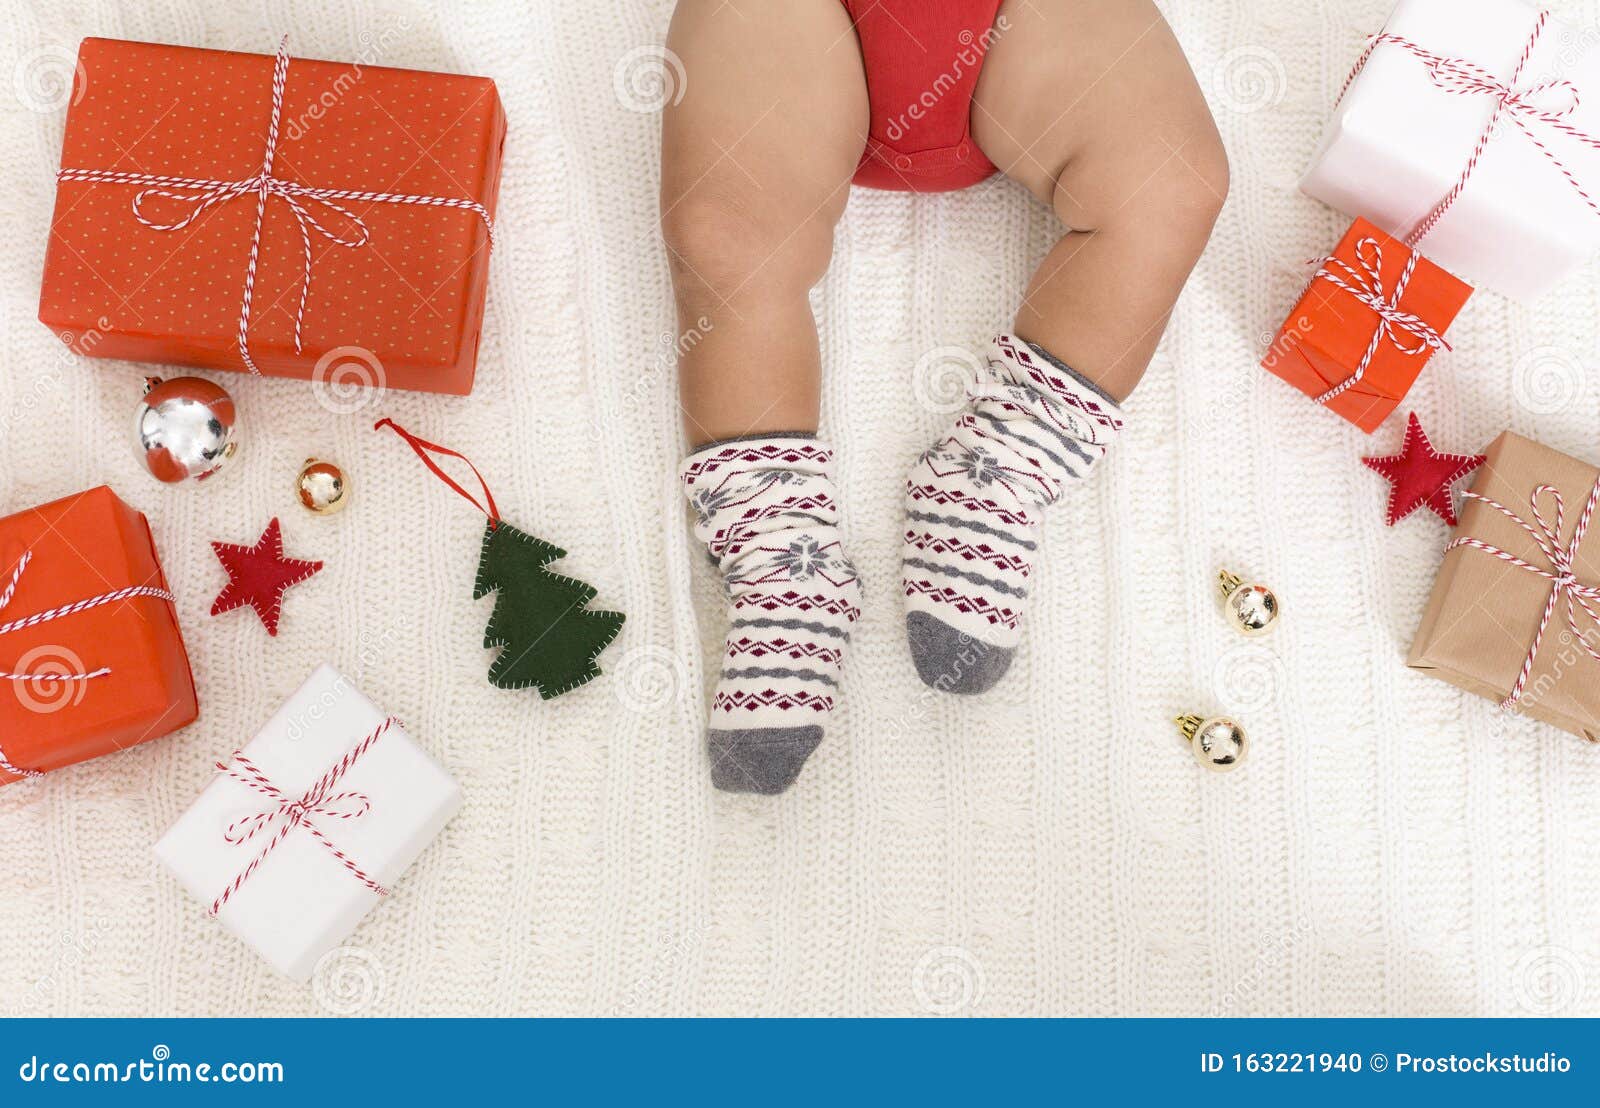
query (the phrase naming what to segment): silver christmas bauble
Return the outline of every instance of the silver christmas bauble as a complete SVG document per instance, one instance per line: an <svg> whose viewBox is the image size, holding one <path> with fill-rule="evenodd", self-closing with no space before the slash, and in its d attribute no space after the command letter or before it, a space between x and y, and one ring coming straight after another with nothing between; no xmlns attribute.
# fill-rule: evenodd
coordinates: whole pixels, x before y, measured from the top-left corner
<svg viewBox="0 0 1600 1108"><path fill-rule="evenodd" d="M1245 730L1235 721L1222 717L1203 718L1189 714L1176 720L1198 763L1208 770L1220 772L1232 770L1242 762L1248 752L1248 740Z"/></svg>
<svg viewBox="0 0 1600 1108"><path fill-rule="evenodd" d="M217 472L237 452L235 403L228 392L212 382L195 376L169 379L146 378L146 391L138 407L135 422L137 454L149 472L160 481L174 485L188 480L203 481Z"/></svg>

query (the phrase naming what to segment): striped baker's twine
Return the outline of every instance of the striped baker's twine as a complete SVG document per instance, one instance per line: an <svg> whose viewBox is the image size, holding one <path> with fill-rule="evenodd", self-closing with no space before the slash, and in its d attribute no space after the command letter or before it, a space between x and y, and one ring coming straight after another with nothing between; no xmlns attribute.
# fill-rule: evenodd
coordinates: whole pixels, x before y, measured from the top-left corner
<svg viewBox="0 0 1600 1108"><path fill-rule="evenodd" d="M156 231L176 231L187 227L213 207L253 192L258 200L239 318L238 347L244 366L253 374L261 374L249 352L248 334L267 200L275 194L287 203L299 226L303 249L303 275L294 327L295 353L302 351L302 326L312 274L312 230L337 246L357 248L367 245L371 231L361 218L335 200L455 208L472 212L483 222L492 248L494 234L493 221L485 206L476 201L452 197L313 187L273 176L289 58L284 34L278 47L273 78L269 128L261 169L250 177L234 180L216 180L107 170L62 168L58 173L58 181L146 186L132 198L132 213L138 221ZM189 213L176 221L159 222L144 215L144 203L151 195L190 205ZM315 202L344 220L350 230L341 236L314 218L302 200Z"/></svg>
<svg viewBox="0 0 1600 1108"><path fill-rule="evenodd" d="M1356 243L1356 255L1359 271L1344 260L1332 255L1322 259L1311 281L1324 280L1348 293L1378 316L1379 321L1367 348L1352 375L1315 398L1318 404L1327 404L1362 380L1386 337L1402 354L1415 356L1426 350L1450 349L1448 342L1427 321L1399 307L1420 256L1412 251L1390 294L1385 292L1382 276L1382 245L1373 237L1364 237ZM1402 336L1411 335L1416 342L1408 344Z"/></svg>
<svg viewBox="0 0 1600 1108"><path fill-rule="evenodd" d="M1502 117L1510 120L1547 158L1591 210L1600 215L1600 205L1556 151L1534 131L1537 123L1584 145L1600 151L1600 139L1574 126L1567 119L1580 105L1579 89L1569 80L1552 80L1518 88L1518 83L1549 23L1550 12L1541 10L1510 78L1504 81L1470 60L1441 56L1402 36L1386 33L1374 35L1339 93L1341 100L1376 48L1387 44L1399 47L1424 63L1434 84L1448 93L1470 96L1483 95L1493 97L1494 107L1458 179L1444 196L1403 240L1412 248L1433 229L1462 194L1497 132Z"/></svg>
<svg viewBox="0 0 1600 1108"><path fill-rule="evenodd" d="M129 586L1 624L0 636L31 627L105 604L138 597L152 597L172 602L176 598L165 589L149 586ZM0 671L0 679L15 682L85 681L108 675L113 671L108 667L101 667L93 671L61 674L49 673L16 673ZM32 556L31 551L23 554L14 569L4 590L0 594L0 610L4 610L10 603ZM0 750L0 770L18 778L36 778L43 775L38 771L16 766Z"/></svg>
<svg viewBox="0 0 1600 1108"><path fill-rule="evenodd" d="M1564 500L1559 490L1549 485L1539 485L1530 496L1533 524L1491 498L1469 491L1465 497L1480 501L1510 519L1531 537L1551 567L1548 571L1502 549L1472 537L1457 538L1446 547L1446 554L1460 546L1475 549L1551 581L1552 587L1534 637L1515 684L1500 706L1510 708L1519 702L1529 680L1547 628L1560 598L1565 598L1567 622L1573 639L1599 664L1600 651L1578 628L1577 611L1581 609L1600 630L1600 613L1595 606L1600 600L1600 586L1585 584L1576 579L1575 562L1600 497L1600 479L1596 480L1568 543L1564 548L1560 538L1564 520ZM1546 520L1539 499L1548 492L1554 498L1554 520Z"/></svg>
<svg viewBox="0 0 1600 1108"><path fill-rule="evenodd" d="M346 819L360 819L372 809L372 800L362 792L346 791L334 795L331 791L365 753L399 720L390 716L351 749L299 798L292 798L283 793L245 754L236 752L229 763L218 762L216 768L242 784L270 798L272 807L234 821L224 831L223 838L232 845L243 845L268 828L275 828L269 841L214 900L208 912L215 916L297 826L312 835L353 877L378 895L387 895L387 889L369 875L310 821L312 816Z"/></svg>

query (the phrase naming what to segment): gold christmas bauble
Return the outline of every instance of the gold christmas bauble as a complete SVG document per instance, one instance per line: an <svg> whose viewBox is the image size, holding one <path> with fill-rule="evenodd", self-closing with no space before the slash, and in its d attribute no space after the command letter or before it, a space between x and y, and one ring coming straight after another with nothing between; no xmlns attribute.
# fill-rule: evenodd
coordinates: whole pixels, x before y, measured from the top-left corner
<svg viewBox="0 0 1600 1108"><path fill-rule="evenodd" d="M1254 636L1271 631L1276 625L1280 612L1280 605L1275 593L1264 585L1248 583L1225 569L1218 574L1226 615L1235 628L1246 635Z"/></svg>
<svg viewBox="0 0 1600 1108"><path fill-rule="evenodd" d="M344 508L350 496L350 480L337 464L312 458L308 460L296 478L296 490L301 504L312 513L320 515L333 515Z"/></svg>
<svg viewBox="0 0 1600 1108"><path fill-rule="evenodd" d="M1176 722L1190 746L1197 763L1210 771L1223 772L1235 769L1242 762L1248 752L1248 740L1245 730L1236 721L1223 717L1202 718L1196 715L1177 717Z"/></svg>

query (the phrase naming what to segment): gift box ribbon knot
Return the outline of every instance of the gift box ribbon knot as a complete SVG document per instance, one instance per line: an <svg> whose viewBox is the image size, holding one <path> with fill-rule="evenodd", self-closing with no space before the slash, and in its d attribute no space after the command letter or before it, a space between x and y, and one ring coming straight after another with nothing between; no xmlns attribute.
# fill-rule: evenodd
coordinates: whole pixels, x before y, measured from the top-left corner
<svg viewBox="0 0 1600 1108"><path fill-rule="evenodd" d="M1600 586L1582 583L1575 574L1575 561L1600 497L1600 479L1596 480L1566 547L1560 541L1564 514L1564 500L1559 490L1549 485L1539 485L1530 496L1532 524L1492 498L1470 491L1465 496L1481 502L1510 519L1531 537L1551 568L1544 569L1491 544L1472 537L1457 538L1446 547L1446 554L1460 547L1477 549L1509 564L1549 580L1553 584L1528 653L1509 695L1500 703L1503 708L1514 707L1523 696L1546 631L1559 601L1564 597L1570 635L1596 663L1600 663L1600 653L1591 637L1600 629ZM1554 520L1547 519L1539 501L1547 492L1554 502ZM1595 627L1588 636L1579 630L1577 614L1581 609Z"/></svg>
<svg viewBox="0 0 1600 1108"><path fill-rule="evenodd" d="M340 247L359 248L367 245L371 237L367 223L336 200L445 207L472 211L484 224L492 249L494 224L486 208L477 201L455 197L313 187L273 175L289 59L284 35L277 50L272 85L270 121L261 168L255 175L235 180L217 180L98 169L62 168L58 173L58 181L143 185L130 204L135 219L153 230L163 232L183 230L216 206L252 193L258 199L239 317L238 349L244 365L252 374L261 375L249 352L248 335L260 246L268 199L275 196L284 200L298 223L303 247L303 275L294 323L294 347L297 354L302 351L302 325L313 271L312 231ZM187 215L165 222L146 216L144 203L154 196L189 206ZM342 234L327 227L309 212L307 202L317 204L345 222L347 229Z"/></svg>
<svg viewBox="0 0 1600 1108"><path fill-rule="evenodd" d="M1352 375L1315 398L1318 404L1327 404L1361 381L1366 373L1385 338L1403 354L1414 357L1426 350L1450 349L1450 345L1436 329L1420 317L1401 308L1400 304L1420 256L1414 252L1410 254L1391 295L1385 293L1382 277L1383 254L1381 244L1373 237L1364 237L1356 245L1356 255L1360 270L1333 254L1313 262L1320 265L1310 284L1324 280L1345 291L1377 315L1379 322L1370 342ZM1416 341L1408 343L1404 335L1409 335Z"/></svg>
<svg viewBox="0 0 1600 1108"><path fill-rule="evenodd" d="M390 716L352 748L299 797L289 797L242 752L236 752L229 763L218 762L215 768L272 801L272 806L234 821L223 831L224 840L233 845L243 845L270 830L271 838L212 903L208 912L214 917L296 827L313 836L355 879L382 897L388 890L368 874L312 821L312 816L352 820L364 817L373 807L369 796L352 790L335 794L331 791L398 720Z"/></svg>
<svg viewBox="0 0 1600 1108"><path fill-rule="evenodd" d="M1509 119L1547 158L1591 210L1600 215L1600 205L1561 157L1538 132L1535 125L1541 125L1584 145L1600 151L1600 139L1573 125L1567 118L1580 106L1579 89L1569 80L1551 80L1525 86L1517 84L1548 24L1551 13L1542 9L1509 80L1503 80L1468 59L1442 56L1402 36L1384 33L1373 36L1340 93L1341 99L1374 51L1385 44L1399 47L1424 63L1434 84L1447 93L1466 96L1490 96L1494 107L1464 168L1448 192L1403 240L1412 248L1437 225L1465 189L1491 141L1498 135L1501 119Z"/></svg>
<svg viewBox="0 0 1600 1108"><path fill-rule="evenodd" d="M0 624L0 637L8 634L109 603L140 597L152 597L171 602L175 600L173 594L162 588L151 586L128 586ZM88 681L111 674L111 667L101 667L91 671L65 672L40 671L29 673L0 672L0 678L8 681L42 683L58 681ZM6 587L0 594L0 612L8 607L32 558L31 552L25 552L16 565ZM13 765L0 749L0 770L19 778L36 778L44 776L38 771Z"/></svg>

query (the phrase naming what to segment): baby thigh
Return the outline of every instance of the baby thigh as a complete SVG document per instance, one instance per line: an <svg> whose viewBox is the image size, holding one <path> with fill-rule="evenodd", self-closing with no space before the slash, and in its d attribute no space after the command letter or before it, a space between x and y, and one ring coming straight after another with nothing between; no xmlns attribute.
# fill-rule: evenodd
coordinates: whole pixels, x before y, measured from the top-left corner
<svg viewBox="0 0 1600 1108"><path fill-rule="evenodd" d="M1122 400L1140 377L1162 333L1168 314L1207 242L1228 190L1228 161L1209 109L1175 36L1151 0L1007 0L1000 12L1001 27L980 78L972 115L973 136L988 158L1054 210L1065 226L1063 238L1037 271L1015 321L1018 334L1043 346Z"/></svg>

